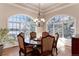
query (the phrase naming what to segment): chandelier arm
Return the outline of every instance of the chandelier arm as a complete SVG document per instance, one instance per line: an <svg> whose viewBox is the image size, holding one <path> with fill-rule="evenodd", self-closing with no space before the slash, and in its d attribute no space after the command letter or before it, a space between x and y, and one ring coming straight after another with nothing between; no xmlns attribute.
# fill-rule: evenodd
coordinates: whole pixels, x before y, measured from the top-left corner
<svg viewBox="0 0 79 59"><path fill-rule="evenodd" d="M44 18L41 18L41 6L39 2L38 7L39 5L38 12L38 16L36 20L35 21L36 23L45 22Z"/></svg>

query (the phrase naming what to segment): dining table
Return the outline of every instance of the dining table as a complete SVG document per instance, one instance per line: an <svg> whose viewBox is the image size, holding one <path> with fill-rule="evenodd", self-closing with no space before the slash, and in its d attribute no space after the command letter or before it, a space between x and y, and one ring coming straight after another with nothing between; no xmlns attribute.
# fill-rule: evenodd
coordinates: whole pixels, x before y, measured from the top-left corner
<svg viewBox="0 0 79 59"><path fill-rule="evenodd" d="M37 40L37 37L36 39L32 39L26 38L25 41L26 44L37 45L41 45L41 40Z"/></svg>
<svg viewBox="0 0 79 59"><path fill-rule="evenodd" d="M33 49L32 54L34 56L39 56L40 55L37 49L37 48L41 46L41 40L37 40L37 38L34 40L27 38L25 40L25 44L28 45L33 45Z"/></svg>

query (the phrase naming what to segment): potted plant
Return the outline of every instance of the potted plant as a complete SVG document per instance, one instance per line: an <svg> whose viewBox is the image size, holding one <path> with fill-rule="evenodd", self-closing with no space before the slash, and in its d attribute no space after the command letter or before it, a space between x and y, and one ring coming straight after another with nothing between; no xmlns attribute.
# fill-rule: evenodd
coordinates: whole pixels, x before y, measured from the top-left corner
<svg viewBox="0 0 79 59"><path fill-rule="evenodd" d="M2 42L3 38L8 32L8 30L6 28L2 29L1 27L0 32L0 55L2 55L3 46Z"/></svg>

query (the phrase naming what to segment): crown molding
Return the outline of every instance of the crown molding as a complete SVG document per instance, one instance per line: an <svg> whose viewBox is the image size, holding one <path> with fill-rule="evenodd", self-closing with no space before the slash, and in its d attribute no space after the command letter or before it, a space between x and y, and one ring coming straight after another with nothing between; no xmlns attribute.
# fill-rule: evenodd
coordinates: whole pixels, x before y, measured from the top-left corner
<svg viewBox="0 0 79 59"><path fill-rule="evenodd" d="M65 8L67 8L71 6L75 5L75 2L74 4L70 3L70 4L63 5L57 8L53 9L52 9L49 11L45 12L45 16L53 13L54 12L61 10Z"/></svg>
<svg viewBox="0 0 79 59"><path fill-rule="evenodd" d="M61 2L61 4L59 3L52 6L52 4L49 9L49 7L46 9L44 9L44 13L45 13L57 8L58 7L59 7L65 3L62 4Z"/></svg>
<svg viewBox="0 0 79 59"><path fill-rule="evenodd" d="M9 4L15 7L17 7L25 10L30 12L34 14L37 14L38 12L38 11L31 9L27 7L24 7L18 4Z"/></svg>
<svg viewBox="0 0 79 59"><path fill-rule="evenodd" d="M44 9L42 9L40 10L43 17L47 18L51 16L54 12L61 10L65 8L67 8L71 6L75 5L75 3L55 3L54 5L52 4L46 8ZM13 4L9 4L11 5L25 10L30 12L31 13L36 14L34 15L38 15L38 11L39 7L36 5L34 5L30 3L25 3L26 5L25 7L24 4L21 3L17 4L19 3L15 3Z"/></svg>
<svg viewBox="0 0 79 59"><path fill-rule="evenodd" d="M19 5L26 8L31 9L34 11L38 11L39 9L39 7L37 7L30 3L21 3L17 4Z"/></svg>

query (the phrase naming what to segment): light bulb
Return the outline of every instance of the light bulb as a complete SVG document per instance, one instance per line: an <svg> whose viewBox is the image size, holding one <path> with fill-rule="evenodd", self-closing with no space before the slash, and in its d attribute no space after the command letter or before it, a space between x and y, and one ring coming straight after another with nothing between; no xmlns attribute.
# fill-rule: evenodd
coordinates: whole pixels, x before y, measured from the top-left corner
<svg viewBox="0 0 79 59"><path fill-rule="evenodd" d="M37 22L38 21L37 17L35 20L34 18L34 22Z"/></svg>
<svg viewBox="0 0 79 59"><path fill-rule="evenodd" d="M43 18L41 18L41 21L45 22L45 19Z"/></svg>

